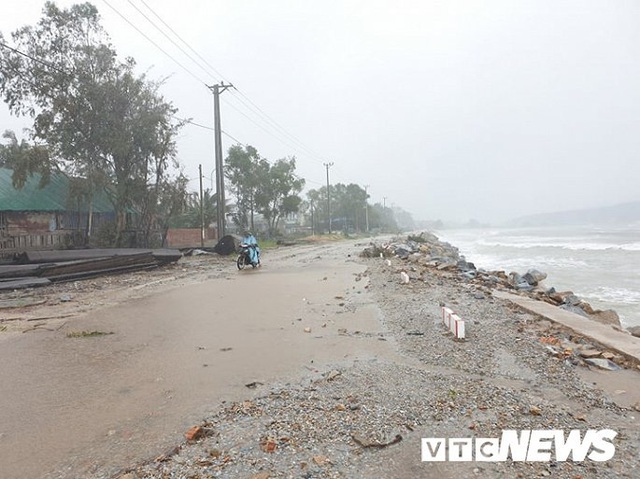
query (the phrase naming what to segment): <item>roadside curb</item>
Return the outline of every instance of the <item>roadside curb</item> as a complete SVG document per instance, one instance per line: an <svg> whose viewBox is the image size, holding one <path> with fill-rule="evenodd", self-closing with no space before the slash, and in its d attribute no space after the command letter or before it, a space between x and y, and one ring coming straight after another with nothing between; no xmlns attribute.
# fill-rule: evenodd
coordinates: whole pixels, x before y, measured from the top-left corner
<svg viewBox="0 0 640 479"><path fill-rule="evenodd" d="M616 330L612 327L592 320L541 301L536 300L500 291L493 291L493 297L507 300L530 312L541 316L556 323L564 326L609 348L618 352L635 361L640 362L640 338Z"/></svg>

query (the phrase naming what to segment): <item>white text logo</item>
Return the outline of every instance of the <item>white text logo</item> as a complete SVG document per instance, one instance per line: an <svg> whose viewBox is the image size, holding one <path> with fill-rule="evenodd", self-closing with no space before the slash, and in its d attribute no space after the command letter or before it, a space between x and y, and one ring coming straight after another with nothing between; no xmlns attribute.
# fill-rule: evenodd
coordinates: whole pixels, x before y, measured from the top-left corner
<svg viewBox="0 0 640 479"><path fill-rule="evenodd" d="M597 462L607 461L613 458L615 451L613 440L618 433L610 429L587 430L582 438L581 430L572 430L566 435L564 430L503 430L501 438L422 438L422 462L445 461L474 461L503 462L509 458L513 461L542 462L571 460L575 462L581 462L587 458Z"/></svg>

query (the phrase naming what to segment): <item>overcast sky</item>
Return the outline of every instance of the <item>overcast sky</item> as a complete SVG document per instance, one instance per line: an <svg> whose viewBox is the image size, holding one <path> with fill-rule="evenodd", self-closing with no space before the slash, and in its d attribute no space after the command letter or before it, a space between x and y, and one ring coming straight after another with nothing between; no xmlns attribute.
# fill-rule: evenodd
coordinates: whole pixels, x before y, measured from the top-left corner
<svg viewBox="0 0 640 479"><path fill-rule="evenodd" d="M119 56L134 56L141 71L156 79L169 77L161 92L180 109L179 114L207 127L213 124L212 95L204 85L227 80L241 92L225 92L221 103L224 152L237 141L255 146L269 161L296 155L298 172L312 189L326 184L324 162L332 162L330 181L368 185L372 201L403 207L417 219L438 219L498 221L522 215L640 200L640 2L635 0L435 1L324 0L315 2L295 0L94 0ZM179 157L196 191L199 162L209 178L214 167L212 131L188 124L179 138ZM39 20L44 1L3 0L0 29L8 40L10 31ZM180 44L201 66L194 63L141 15L134 5L171 35L158 16L207 62ZM10 117L6 106L0 103L0 129L20 129L30 122ZM123 16L180 63L181 67L124 20ZM56 1L62 7L78 2Z"/></svg>

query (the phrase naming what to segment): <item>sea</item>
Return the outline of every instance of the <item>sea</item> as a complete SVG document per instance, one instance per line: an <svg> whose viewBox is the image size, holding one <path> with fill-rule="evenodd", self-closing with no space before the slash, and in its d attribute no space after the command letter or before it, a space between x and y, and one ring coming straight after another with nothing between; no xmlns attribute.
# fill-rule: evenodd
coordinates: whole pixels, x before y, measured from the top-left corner
<svg viewBox="0 0 640 479"><path fill-rule="evenodd" d="M558 291L571 291L588 302L596 309L612 309L617 312L624 327L640 326L640 222L628 225L543 227L527 228L442 229L434 232L440 239L458 248L467 261L473 262L478 269L512 271L524 274L532 267L548 274L543 283L545 287L553 287Z"/></svg>

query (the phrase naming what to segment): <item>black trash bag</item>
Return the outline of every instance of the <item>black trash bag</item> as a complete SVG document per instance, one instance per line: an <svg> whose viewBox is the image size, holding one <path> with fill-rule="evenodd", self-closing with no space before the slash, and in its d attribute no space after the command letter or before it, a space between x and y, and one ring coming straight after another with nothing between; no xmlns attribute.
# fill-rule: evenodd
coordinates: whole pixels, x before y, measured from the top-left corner
<svg viewBox="0 0 640 479"><path fill-rule="evenodd" d="M215 252L221 255L229 255L237 252L242 241L242 237L235 235L226 235L220 239L214 248Z"/></svg>

